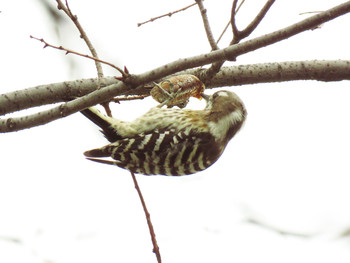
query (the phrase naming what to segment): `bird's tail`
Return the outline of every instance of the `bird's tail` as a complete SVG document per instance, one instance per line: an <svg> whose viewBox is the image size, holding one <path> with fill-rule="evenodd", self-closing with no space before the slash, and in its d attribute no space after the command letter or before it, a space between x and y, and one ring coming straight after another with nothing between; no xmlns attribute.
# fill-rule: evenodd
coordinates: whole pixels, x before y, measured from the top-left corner
<svg viewBox="0 0 350 263"><path fill-rule="evenodd" d="M123 138L117 133L116 129L111 126L112 122L112 118L101 113L98 109L94 107L90 107L81 111L82 114L102 129L101 131L109 142L114 142L121 139Z"/></svg>

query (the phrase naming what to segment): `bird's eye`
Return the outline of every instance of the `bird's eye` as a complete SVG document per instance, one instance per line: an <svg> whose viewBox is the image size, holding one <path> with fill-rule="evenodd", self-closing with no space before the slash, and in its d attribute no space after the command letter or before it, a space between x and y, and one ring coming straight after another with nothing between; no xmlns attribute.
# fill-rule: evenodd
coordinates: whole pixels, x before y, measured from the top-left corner
<svg viewBox="0 0 350 263"><path fill-rule="evenodd" d="M212 97L214 99L215 99L219 96L219 92L217 92L213 94Z"/></svg>

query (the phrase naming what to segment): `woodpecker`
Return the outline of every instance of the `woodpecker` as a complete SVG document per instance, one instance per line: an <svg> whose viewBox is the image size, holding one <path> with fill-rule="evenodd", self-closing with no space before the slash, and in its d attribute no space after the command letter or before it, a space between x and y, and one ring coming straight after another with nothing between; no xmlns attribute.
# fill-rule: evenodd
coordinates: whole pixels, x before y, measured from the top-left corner
<svg viewBox="0 0 350 263"><path fill-rule="evenodd" d="M218 160L230 140L241 128L246 118L247 114L245 107L241 99L233 92L222 90L210 95L201 94L207 103L203 110L199 110L153 107L145 114L131 122L127 122L106 116L93 107L81 111L84 115L100 127L103 134L110 143L103 147L87 151L83 154L90 160L102 163L115 165L135 173L147 175L161 175L176 176L192 174L206 169ZM98 157L110 157L115 160L98 159Z"/></svg>

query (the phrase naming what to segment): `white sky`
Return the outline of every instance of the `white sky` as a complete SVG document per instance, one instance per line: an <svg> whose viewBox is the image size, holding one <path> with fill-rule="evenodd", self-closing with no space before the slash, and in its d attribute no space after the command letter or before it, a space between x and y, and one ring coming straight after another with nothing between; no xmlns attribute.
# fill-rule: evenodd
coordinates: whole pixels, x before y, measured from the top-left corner
<svg viewBox="0 0 350 263"><path fill-rule="evenodd" d="M153 177L137 176L152 218L164 262L341 262L350 262L350 239L338 236L350 227L349 192L350 107L348 81L324 83L312 81L299 81L286 83L264 84L227 88L237 93L245 102L248 113L246 125L230 143L220 160L206 171L186 177ZM144 215L129 173L119 168L88 162L83 156L83 151L107 144L94 126L79 113L47 125L23 131L0 135L0 262L53 262L57 263L90 262L156 262ZM70 0L70 6L83 25L101 57L122 67L126 65L131 73L141 73L179 58L205 53L210 50L197 8L137 28L136 23L187 6L192 1L92 1ZM2 81L1 93L22 89L42 84L97 76L93 62L48 48L42 50L42 44L28 37L33 35L49 42L87 53L87 49L69 20L60 29L60 40L55 34L54 27L38 1L0 1L0 49ZM319 59L350 59L349 51L350 39L347 34L350 16L346 15L324 25L321 29L308 32L238 58L236 64ZM325 10L344 1L290 1L277 1L252 37L271 32L303 19L301 12ZM217 38L230 17L231 0L219 1L207 0L205 4L214 33ZM146 111L154 103L149 99L131 104L124 103L113 107L114 116L128 121ZM241 28L250 20L265 1L247 1L238 18ZM285 231L313 236L308 238L281 235L265 227L247 223L247 219L255 219L269 226ZM226 46L231 36L229 31L220 46ZM105 68L105 75L116 74L112 69ZM19 239L21 243L10 242L7 238ZM202 108L205 102L193 102Z"/></svg>

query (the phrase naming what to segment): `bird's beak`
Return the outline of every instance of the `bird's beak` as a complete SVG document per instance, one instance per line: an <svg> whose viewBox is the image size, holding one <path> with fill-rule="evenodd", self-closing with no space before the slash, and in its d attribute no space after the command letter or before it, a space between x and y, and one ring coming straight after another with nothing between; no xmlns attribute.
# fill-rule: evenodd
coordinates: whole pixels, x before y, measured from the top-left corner
<svg viewBox="0 0 350 263"><path fill-rule="evenodd" d="M203 93L201 95L202 99L203 98L208 102L210 96Z"/></svg>

